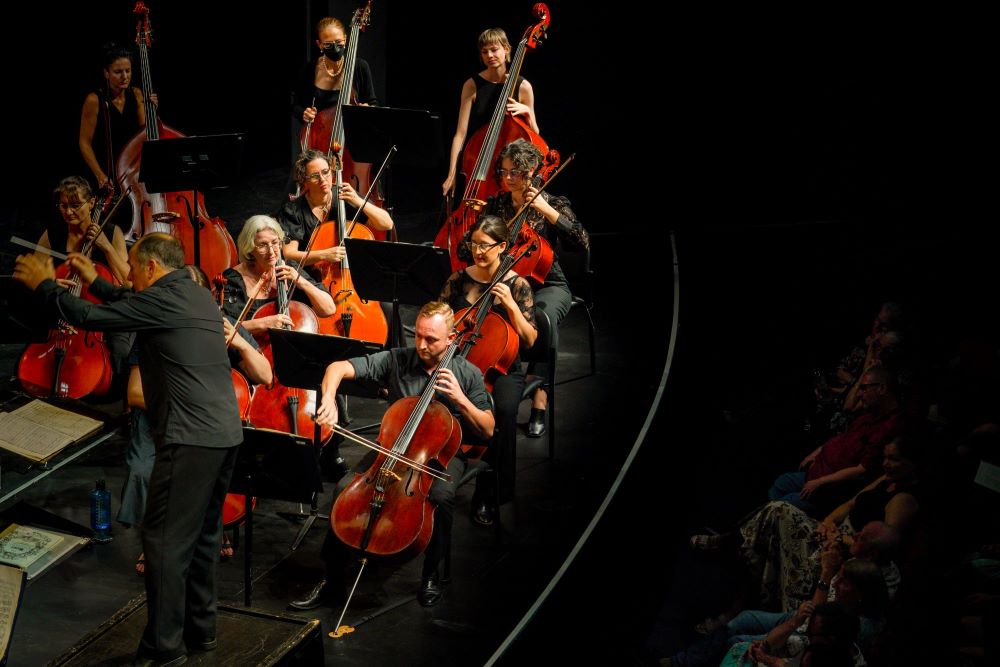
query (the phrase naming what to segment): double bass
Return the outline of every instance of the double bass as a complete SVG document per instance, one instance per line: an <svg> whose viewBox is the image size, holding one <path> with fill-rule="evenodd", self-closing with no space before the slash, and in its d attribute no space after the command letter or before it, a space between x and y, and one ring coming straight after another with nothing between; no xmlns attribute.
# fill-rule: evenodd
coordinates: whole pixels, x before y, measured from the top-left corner
<svg viewBox="0 0 1000 667"><path fill-rule="evenodd" d="M434 246L448 249L453 272L466 265L458 256L458 249L464 236L476 221L488 198L500 190L492 170L498 154L503 147L517 139L523 139L537 146L544 156L549 153L549 148L544 139L523 120L510 114L506 109L508 99L513 96L526 52L534 49L546 38L551 19L547 6L543 3L536 3L533 7L533 13L538 22L528 27L513 54L504 85L490 122L476 131L468 141L462 155L461 172L466 176L466 184L460 204L447 218L435 237Z"/></svg>
<svg viewBox="0 0 1000 667"><path fill-rule="evenodd" d="M50 329L46 342L29 344L20 357L17 372L20 383L28 394L42 398L78 399L89 395L102 396L109 390L113 377L113 370L108 349L100 332L81 330L60 319L56 328ZM98 224L105 210L111 208L96 232L100 235L108 223L121 199L115 199L112 188L108 188L105 196L97 201L91 213L91 224ZM69 293L94 303L102 302L83 286L78 274L67 261L56 270L56 278L70 280L74 283ZM116 282L109 268L102 264L94 263L98 276L112 283ZM81 254L90 257L97 236L84 242Z"/></svg>
<svg viewBox="0 0 1000 667"><path fill-rule="evenodd" d="M353 84L356 65L359 36L370 23L371 8L372 0L368 1L353 13L343 67L340 74L341 80L340 93L336 104L328 108L318 111L314 120L306 124L300 132L300 149L303 153L310 148L326 153L331 162L336 146L344 147L343 105L357 103ZM370 189L372 182L372 163L354 162L349 152L342 148L344 179L352 185L356 192L363 193ZM369 201L381 208L385 208L385 201L377 183Z"/></svg>
<svg viewBox="0 0 1000 667"><path fill-rule="evenodd" d="M145 129L132 138L119 155L116 167L117 175L132 189L130 194L133 216L128 238L136 239L150 232L162 232L177 237L184 249L186 263L199 265L207 275L216 275L238 262L237 248L222 219L210 217L205 208L203 194L197 193L197 200L192 202L192 191L149 193L139 178L142 147L146 141L166 140L186 136L158 120L157 109L151 99L153 89L149 61L149 48L152 42L148 7L140 0L135 4L134 13L139 15L136 40L138 48L143 100L146 122Z"/></svg>

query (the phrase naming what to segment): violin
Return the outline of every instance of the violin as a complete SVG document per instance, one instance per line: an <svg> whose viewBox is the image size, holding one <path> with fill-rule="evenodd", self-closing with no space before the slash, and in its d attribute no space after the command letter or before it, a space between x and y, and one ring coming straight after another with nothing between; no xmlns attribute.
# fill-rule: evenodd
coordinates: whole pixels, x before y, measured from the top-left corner
<svg viewBox="0 0 1000 667"><path fill-rule="evenodd" d="M324 444L332 438L333 432L328 426L321 427L312 420L317 407L317 391L286 387L276 377L271 386L259 386L254 392L250 405L248 420L251 425L260 428L267 428L297 435L306 435L318 428L319 443ZM317 332L319 319L311 308L299 302L290 302L284 280L278 280L278 299L272 304L265 304L255 314L255 318L263 310L267 314L287 314L295 323L293 327L284 327L312 333ZM267 349L261 348L273 366L273 355L270 349L270 340L268 335ZM279 258L277 266L284 265L283 260Z"/></svg>
<svg viewBox="0 0 1000 667"><path fill-rule="evenodd" d="M300 148L303 153L309 149L319 150L326 153L331 162L335 146L344 146L343 109L344 104L357 103L353 82L356 66L359 35L370 24L371 0L353 13L341 77L341 92L335 105L318 111L314 120L304 126L300 133ZM367 192L372 186L372 164L354 161L347 150L342 148L344 179L351 183L357 193ZM371 197L372 203L385 209L385 199L380 187L377 183Z"/></svg>
<svg viewBox="0 0 1000 667"><path fill-rule="evenodd" d="M77 329L61 318L56 328L50 329L46 342L29 344L22 353L18 365L18 377L26 393L38 397L78 399L89 395L102 396L110 389L113 373L109 352L104 342L102 333ZM116 206L112 206L103 222L98 225L104 212L112 203L118 204L123 200L114 198L112 189L108 188L104 197L98 199L91 213L91 224L97 224L100 235L116 210ZM56 271L57 278L66 278L74 283L69 293L95 303L102 302L83 286L78 274L66 261ZM94 263L99 276L110 282L116 282L110 270L102 264ZM84 242L81 253L89 258L95 243L96 236Z"/></svg>
<svg viewBox="0 0 1000 667"><path fill-rule="evenodd" d="M547 36L551 18L548 8L544 3L536 3L533 7L533 13L538 22L528 27L514 51L502 91L490 122L477 130L469 139L462 155L461 173L465 175L466 184L462 200L458 207L450 213L434 239L434 246L448 249L453 272L466 265L457 255L460 244L466 233L474 225L488 198L500 191L492 169L502 147L518 139L523 139L537 146L544 156L550 150L544 139L523 120L507 112L506 107L515 90L526 51L535 49Z"/></svg>
<svg viewBox="0 0 1000 667"><path fill-rule="evenodd" d="M116 167L117 174L131 187L130 195L133 217L127 238L136 239L150 232L162 232L177 237L184 249L186 263L198 265L209 275L216 275L238 262L237 249L221 218L211 218L205 208L203 195L199 193L193 203L190 192L149 193L139 178L142 148L145 142L186 136L161 122L156 107L151 101L152 86L148 52L152 41L148 7L140 0L135 4L134 13L139 15L136 41L139 51L139 60L146 124L145 129L132 138L119 155Z"/></svg>

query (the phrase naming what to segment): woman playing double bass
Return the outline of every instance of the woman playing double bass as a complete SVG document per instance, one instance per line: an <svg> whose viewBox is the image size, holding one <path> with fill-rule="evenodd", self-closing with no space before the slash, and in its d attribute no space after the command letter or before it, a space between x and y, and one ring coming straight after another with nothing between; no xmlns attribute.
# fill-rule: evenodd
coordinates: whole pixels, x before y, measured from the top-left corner
<svg viewBox="0 0 1000 667"><path fill-rule="evenodd" d="M532 202L525 222L554 248L558 239L575 248L589 248L589 235L577 219L567 198L550 195L546 190L536 197L537 190L532 184L532 179L543 163L542 153L535 145L523 140L515 140L500 151L495 166L495 174L502 191L488 200L483 213L496 215L510 221L527 200ZM545 311L551 322L552 345L558 348L558 325L571 308L572 296L568 284L556 257L543 285L533 283L535 306ZM539 437L544 433L547 396L543 388L535 391L527 433L528 437ZM459 257L469 261L468 248L459 248ZM545 377L545 372L536 365L535 374Z"/></svg>
<svg viewBox="0 0 1000 667"><path fill-rule="evenodd" d="M335 305L329 292L291 264L278 265L285 236L283 230L274 218L264 215L254 215L247 220L237 240L238 251L242 261L234 267L227 268L222 274L226 281L223 312L235 319L239 318L262 276L271 274L257 296L242 326L252 333L261 333L270 327L280 327L293 324L288 315L278 314L254 319L253 314L266 303L275 301L277 297L277 280L286 280L297 286L293 298L312 307L319 317L334 315Z"/></svg>
<svg viewBox="0 0 1000 667"><path fill-rule="evenodd" d="M394 403L402 398L420 395L455 337L453 312L448 305L440 302L430 302L421 308L415 321L415 348L397 348L333 363L327 369L324 377L322 402L317 415L317 422L331 426L337 423L336 394L343 379L369 380L388 390L390 401ZM442 369L436 387L436 397L460 422L464 442L475 444L487 441L492 435L495 423L480 371L464 359L456 356L448 368ZM448 462L447 471L451 476L451 483L435 479L430 488L429 499L436 507L432 537L426 549L418 600L424 607L436 604L442 596L437 566L450 544L455 490L467 464L460 452ZM321 554L326 564L326 575L303 599L292 601L291 606L297 609L311 609L322 604L333 604L343 600L344 593L344 569L349 557L349 551L330 530L327 534ZM354 468L361 475L373 464L377 452L372 452ZM335 497L354 481L352 474L339 482Z"/></svg>
<svg viewBox="0 0 1000 667"><path fill-rule="evenodd" d="M492 28L483 31L479 36L478 41L480 60L486 68L463 83L456 130L452 142L448 175L442 186L443 195L447 196L454 190L459 162L467 137L489 121L499 101L499 97L508 74L507 68L510 63L511 46L505 32L499 28ZM534 109L534 95L532 85L520 76L515 91L515 98L507 99L506 110L514 116L523 116L535 133L539 132Z"/></svg>
<svg viewBox="0 0 1000 667"><path fill-rule="evenodd" d="M446 302L456 311L469 307L478 300L500 267L502 253L508 248L508 232L505 220L493 215L483 215L472 229L467 246L473 258L473 264L453 274L444 285L439 299ZM524 375L519 359L515 359L506 373L494 378L492 394L496 410L496 419L499 431L495 445L487 449L484 459L495 465L499 464L501 501L512 497L514 484L517 411L525 381ZM511 324L523 348L530 348L538 337L534 317L534 301L530 284L513 270L509 270L492 289L492 309ZM487 487L489 476L478 476L473 503L473 520L483 525L493 524L492 489Z"/></svg>
<svg viewBox="0 0 1000 667"><path fill-rule="evenodd" d="M82 158L93 174L98 188L103 188L109 179L119 155L131 139L146 125L142 90L132 85L132 57L130 49L111 43L105 46L102 71L105 82L103 87L86 95L82 109L79 134L79 148ZM154 94L150 98L155 105L158 101ZM106 162L110 156L111 164Z"/></svg>

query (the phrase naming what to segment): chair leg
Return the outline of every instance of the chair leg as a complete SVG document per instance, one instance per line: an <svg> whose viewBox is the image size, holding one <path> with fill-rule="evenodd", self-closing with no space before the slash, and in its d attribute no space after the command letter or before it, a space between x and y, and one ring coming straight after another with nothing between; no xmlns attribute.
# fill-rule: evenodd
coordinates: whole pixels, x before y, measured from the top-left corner
<svg viewBox="0 0 1000 667"><path fill-rule="evenodd" d="M555 372L556 356L554 352L550 354L548 383L547 412L548 425L547 425L549 444L549 458L553 460L555 451L555 409L556 405L555 394Z"/></svg>
<svg viewBox="0 0 1000 667"><path fill-rule="evenodd" d="M588 322L588 329L590 349L590 375L596 375L596 347L595 349L596 331L590 308L585 306L584 309Z"/></svg>

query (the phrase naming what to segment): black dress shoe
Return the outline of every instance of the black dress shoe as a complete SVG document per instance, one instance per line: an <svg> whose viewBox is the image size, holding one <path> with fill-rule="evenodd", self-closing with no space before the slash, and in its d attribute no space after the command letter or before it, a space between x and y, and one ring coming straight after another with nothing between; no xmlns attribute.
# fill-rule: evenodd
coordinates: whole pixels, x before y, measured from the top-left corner
<svg viewBox="0 0 1000 667"><path fill-rule="evenodd" d="M472 516L473 521L479 525L488 526L493 525L494 521L494 511L487 502L484 501L474 505Z"/></svg>
<svg viewBox="0 0 1000 667"><path fill-rule="evenodd" d="M288 607L299 610L308 610L313 609L322 605L333 605L342 601L342 590L338 596L337 588L324 577L303 598L290 602Z"/></svg>
<svg viewBox="0 0 1000 667"><path fill-rule="evenodd" d="M441 599L443 595L438 574L435 572L423 578L421 588L417 595L418 602L425 607L435 606Z"/></svg>
<svg viewBox="0 0 1000 667"><path fill-rule="evenodd" d="M545 419L546 409L540 409L532 408L528 423L527 424L527 436L535 438L540 437L544 434L546 430Z"/></svg>

